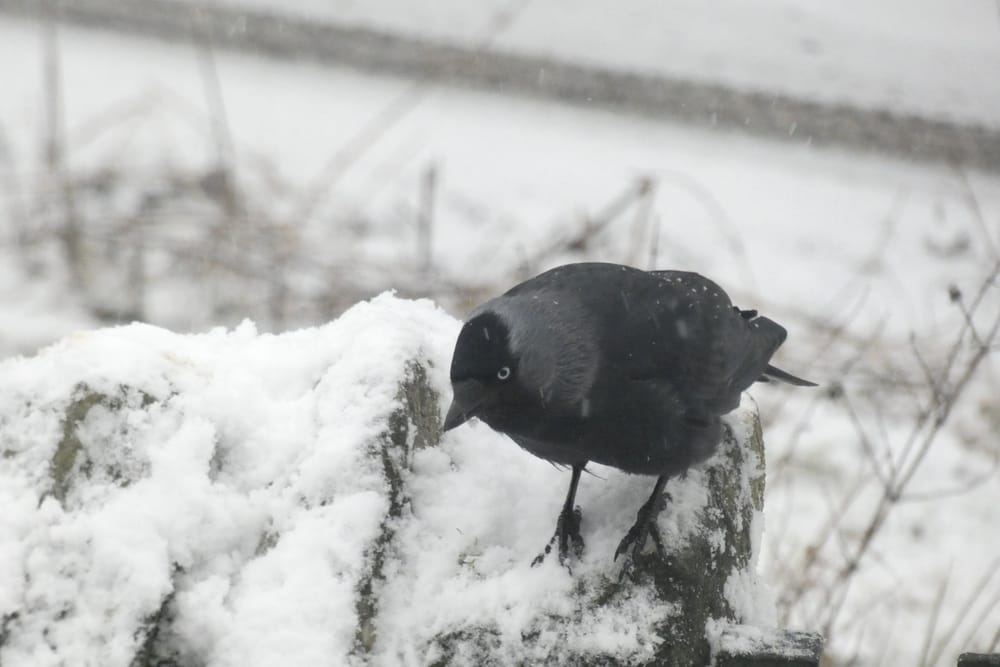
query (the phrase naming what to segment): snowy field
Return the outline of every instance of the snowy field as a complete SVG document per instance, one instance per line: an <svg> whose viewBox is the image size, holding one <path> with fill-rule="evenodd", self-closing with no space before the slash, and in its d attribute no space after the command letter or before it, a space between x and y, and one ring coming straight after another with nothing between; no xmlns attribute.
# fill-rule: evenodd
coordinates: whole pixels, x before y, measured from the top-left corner
<svg viewBox="0 0 1000 667"><path fill-rule="evenodd" d="M278 0L221 0L222 4L296 14L347 25L368 27L450 43L553 57L559 60L723 84L746 90L772 91L832 104L846 104L1000 127L1000 12L992 0L850 0L830 5L800 0L741 0L733 2L678 0L666 4L657 0L574 0L493 0L471 3L460 0L301 0L293 4Z"/></svg>
<svg viewBox="0 0 1000 667"><path fill-rule="evenodd" d="M766 143L737 135L703 132L609 113L443 88L420 88L404 81L218 53L215 57L232 160L246 205L288 224L298 256L324 268L328 283L302 273L303 291L363 287L369 296L390 287L437 297L459 318L474 300L554 263L587 258L699 271L720 282L740 305L759 309L789 326L789 340L777 356L782 367L844 392L792 393L764 386L753 389L765 421L769 468L763 572L775 586L782 623L830 632L829 656L839 665L953 664L959 651L994 649L1000 624L1000 582L990 576L997 568L1000 479L996 471L1000 370L988 355L862 557L846 590L839 575L865 534L882 488L879 479L902 459L908 431L925 410L927 381L911 347L911 339L934 376L945 365L964 318L947 291L954 284L968 305L995 262L1000 244L1000 181L993 175ZM169 170L205 171L217 157L217 107L196 51L79 29L60 33L66 161L71 172L89 174L113 166L123 185L109 202L83 201L95 219L132 210L137 191ZM28 353L77 329L97 326L94 288L82 296L70 289L49 245L15 246L17 231L40 232L31 214L58 197L41 164L45 117L41 35L34 25L0 18L4 95L0 98L1 258L0 263L0 354ZM183 332L239 323L247 314L271 326L251 293L245 310L220 314L209 307L215 287L183 280L164 258L145 305L148 320ZM426 281L411 280L427 256L420 243L420 191L431 166L437 183ZM1000 308L1000 295L993 285L974 316L982 334ZM324 317L291 315L278 329L321 322L340 313L332 306ZM197 207L157 223L195 226ZM951 82L962 87L990 68L967 68ZM968 336L957 357L963 364L973 353ZM635 195L637 182L651 183L648 196ZM955 385L955 375L936 385L941 392ZM951 20L982 4L968 3Z"/></svg>

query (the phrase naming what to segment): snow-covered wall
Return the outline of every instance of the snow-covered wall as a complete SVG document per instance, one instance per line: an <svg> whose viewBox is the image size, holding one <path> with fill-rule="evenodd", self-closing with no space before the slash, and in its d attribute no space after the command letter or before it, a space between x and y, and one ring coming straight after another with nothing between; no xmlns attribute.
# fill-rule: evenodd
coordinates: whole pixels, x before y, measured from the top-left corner
<svg viewBox="0 0 1000 667"><path fill-rule="evenodd" d="M406 301L387 294L356 306L328 326L277 335L259 335L252 325L191 336L140 325L76 334L34 356L0 363L0 663L7 667L58 665L390 665L649 661L685 643L706 652L705 621L715 617L768 625L772 612L753 572L760 534L763 455L755 410L746 407L728 417L730 435L712 462L667 485L673 500L659 521L671 559L640 558L632 578L623 578L611 555L653 482L597 466L581 483L586 552L570 573L553 558L533 569L531 560L551 534L569 475L529 456L481 424L439 436L440 395L448 396L447 365L459 323L427 301Z"/></svg>

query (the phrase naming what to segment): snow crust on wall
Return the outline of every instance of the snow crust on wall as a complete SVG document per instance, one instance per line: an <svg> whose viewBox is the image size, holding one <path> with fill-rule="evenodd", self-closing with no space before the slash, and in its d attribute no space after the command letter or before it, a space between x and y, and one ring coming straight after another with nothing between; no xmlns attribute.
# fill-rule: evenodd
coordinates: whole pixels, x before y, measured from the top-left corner
<svg viewBox="0 0 1000 667"><path fill-rule="evenodd" d="M661 624L677 610L644 587L603 607L594 604L611 572L613 552L654 480L596 466L580 485L586 552L570 574L554 557L534 569L529 564L551 535L569 475L527 454L480 423L448 433L439 446L407 452L404 511L386 524L391 493L382 464L371 448L386 432L410 364L419 362L436 394L449 398L447 368L459 322L428 301L408 301L386 294L354 307L329 325L276 335L259 334L251 323L198 335L179 335L144 324L75 334L33 356L0 363L0 645L0 662L7 667L61 665L130 665L153 646L179 665L427 664L448 655L460 665L464 648L441 643L474 627L490 628L493 655L504 663L546 659L568 642L576 651L639 660L652 656ZM672 501L660 524L670 548L683 544L705 506L702 472L669 483ZM359 589L385 524L394 531L375 590L378 600L371 651L358 651ZM751 570L735 576L730 603L750 620L768 621L767 600ZM740 410L728 420L735 432L747 428L749 411Z"/></svg>

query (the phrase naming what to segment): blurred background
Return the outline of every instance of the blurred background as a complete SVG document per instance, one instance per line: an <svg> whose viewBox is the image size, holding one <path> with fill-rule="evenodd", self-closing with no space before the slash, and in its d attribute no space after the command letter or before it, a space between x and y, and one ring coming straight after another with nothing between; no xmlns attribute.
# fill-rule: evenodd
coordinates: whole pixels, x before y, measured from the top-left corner
<svg viewBox="0 0 1000 667"><path fill-rule="evenodd" d="M773 584L780 624L827 634L829 665L946 665L962 651L1000 651L1000 398L997 331L1000 315L1000 4L995 0L895 0L818 3L807 0L366 0L0 0L0 357L30 353L74 331L140 320L190 333L251 319L270 332L323 324L360 300L392 288L405 297L430 297L458 318L484 298L546 268L569 261L596 260L699 271L720 283L741 307L761 309L790 329L778 365L824 385L814 393L757 388L770 460L762 572Z"/></svg>

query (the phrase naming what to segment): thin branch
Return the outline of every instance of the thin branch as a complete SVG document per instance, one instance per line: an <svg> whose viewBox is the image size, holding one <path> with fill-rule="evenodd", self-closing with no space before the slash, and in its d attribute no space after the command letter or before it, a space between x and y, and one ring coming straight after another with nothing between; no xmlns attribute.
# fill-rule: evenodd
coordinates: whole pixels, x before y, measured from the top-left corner
<svg viewBox="0 0 1000 667"><path fill-rule="evenodd" d="M394 127L400 123L416 109L433 87L433 76L407 85L360 128L319 171L290 218L300 224L312 218L352 166ZM486 51L525 9L532 0L523 0L502 8L485 23L473 51L474 55ZM440 77L447 72L436 72Z"/></svg>
<svg viewBox="0 0 1000 667"><path fill-rule="evenodd" d="M659 249L661 225L661 217L657 214L651 215L651 227L649 255L647 262L648 268L652 269L658 266L659 258Z"/></svg>
<svg viewBox="0 0 1000 667"><path fill-rule="evenodd" d="M1000 454L994 454L992 467L987 472L980 474L959 485L926 491L901 493L897 502L922 502L939 500L964 495L990 481L1000 466Z"/></svg>
<svg viewBox="0 0 1000 667"><path fill-rule="evenodd" d="M59 236L70 278L69 285L72 289L84 285L88 277L83 265L84 256L81 244L81 232L72 179L67 172L66 147L65 139L61 58L57 25L57 5L48 0L43 15L43 77L45 93L46 130L45 145L46 178L52 179L54 189L59 192L62 206Z"/></svg>
<svg viewBox="0 0 1000 667"><path fill-rule="evenodd" d="M941 400L934 404L935 409L922 411L915 422L896 466L905 471L900 480L901 486L905 486L916 472L927 451L946 421L952 408L956 404L972 376L987 353L1000 327L1000 312L985 339L988 343L981 344L965 366L962 374L947 394L940 394ZM952 373L961 351L965 346L965 340L972 320L970 315L964 323L950 349L943 369L940 374L941 380L936 384L943 386ZM969 309L970 313L977 311L988 290L994 283L1000 271L1000 262L998 262L981 285ZM928 430L924 431L933 415L933 419ZM916 454L910 457L916 447ZM920 438L920 433L924 433L924 438ZM901 488L894 494L899 495Z"/></svg>
<svg viewBox="0 0 1000 667"><path fill-rule="evenodd" d="M932 404L936 404L940 403L942 391L938 384L938 382L929 366L921 353L917 343L915 334L911 333L909 340L911 350L924 376L924 380L930 388L932 393Z"/></svg>
<svg viewBox="0 0 1000 667"><path fill-rule="evenodd" d="M729 252L742 264L744 272L744 281L753 293L760 292L739 225L734 222L726 210L708 187L688 173L682 171L663 169L655 172L661 176L661 182L672 184L682 191L687 193L702 207L714 224L728 247Z"/></svg>
<svg viewBox="0 0 1000 667"><path fill-rule="evenodd" d="M919 666L924 667L931 664L928 660L933 639L944 598L950 581L950 569L939 587L932 606L931 613L928 620L928 626L924 633L924 641L921 652Z"/></svg>
<svg viewBox="0 0 1000 667"><path fill-rule="evenodd" d="M977 311L982 301L990 288L995 286L997 278L1000 273L1000 260L998 260L991 272L981 285L968 309L971 313ZM965 329L963 328L960 335L953 344L949 352L945 366L945 378L949 375L954 362L963 346L964 340Z"/></svg>
<svg viewBox="0 0 1000 667"><path fill-rule="evenodd" d="M913 460L908 469L904 471L898 482L896 494L897 498L915 474L926 453L934 442L937 434L944 425L980 364L989 351L989 345L983 344L977 348L972 358L966 365L962 373L944 404L940 408L940 412L935 418L932 429L925 437ZM986 340L993 342L1000 330L1000 314L998 314L987 335Z"/></svg>
<svg viewBox="0 0 1000 667"><path fill-rule="evenodd" d="M995 612L1000 608L1000 590L991 599L983 609L975 622L971 626L966 634L958 645L961 647L966 647L972 644L974 636L985 621L989 618L996 618ZM994 653L1000 646L1000 627L985 650L989 653Z"/></svg>
<svg viewBox="0 0 1000 667"><path fill-rule="evenodd" d="M959 608L955 615L953 622L942 635L936 644L935 649L929 658L928 664L933 665L938 663L946 645L957 633L960 626L970 616L972 609L982 594L988 587L1000 567L1000 558L994 560L973 587L969 596ZM984 612L970 630L970 638L978 629L987 614L996 603L996 597L992 604L988 605ZM967 645L968 641L959 646Z"/></svg>
<svg viewBox="0 0 1000 667"><path fill-rule="evenodd" d="M429 272L433 263L432 252L432 237L434 225L435 201L439 183L437 166L431 163L424 171L420 181L419 197L417 221L417 253L419 269L425 274Z"/></svg>
<svg viewBox="0 0 1000 667"><path fill-rule="evenodd" d="M963 187L963 191L968 207L973 214L973 219L977 224L984 244L992 258L996 261L1000 259L994 240L990 231L990 226L987 222L984 215L978 198L974 190L970 181L966 170L956 165L955 167L959 180ZM1000 8L1000 0L997 0L998 4L998 8Z"/></svg>
<svg viewBox="0 0 1000 667"><path fill-rule="evenodd" d="M656 180L651 180L650 186L641 199L637 202L629 234L632 242L624 257L624 263L630 265L637 266L641 264L639 258L645 246L652 246L653 250L647 254L650 261L655 255L655 248L658 242L654 235L658 233L654 211L656 195ZM646 266L651 270L656 269L656 264L651 261Z"/></svg>
<svg viewBox="0 0 1000 667"><path fill-rule="evenodd" d="M554 254L570 250L580 251L588 247L593 239L632 207L640 204L653 187L653 183L648 177L642 176L631 182L618 194L595 214L586 218L582 226L568 235L562 231L557 232L550 240L544 243L523 262L524 268L533 272L536 266L544 263Z"/></svg>
<svg viewBox="0 0 1000 667"><path fill-rule="evenodd" d="M858 542L853 555L839 575L842 585L827 617L824 632L828 637L848 595L854 573L886 520L890 511L916 473L933 443L989 350L989 345L980 345L965 363L956 382L952 385L949 391L941 395L942 402L936 405L934 410L920 414L897 466L898 473L882 494ZM999 262L985 280L970 310L975 312L986 292L1000 273ZM999 312L985 339L990 346L1000 330L1000 314ZM949 378L958 354L950 354L942 378ZM960 331L953 349L963 341L968 327L967 322ZM931 413L935 418L928 424Z"/></svg>
<svg viewBox="0 0 1000 667"><path fill-rule="evenodd" d="M800 580L808 580L812 569L818 564L820 555L824 546L838 529L841 519L846 516L850 507L862 496L860 492L868 480L863 477L859 477L849 491L843 495L840 507L827 512L827 517L817 536L805 549L806 555L799 572ZM792 596L791 603L797 602L806 592L803 586L797 589L797 594ZM827 591L827 606L833 594L833 589ZM847 576L843 573L853 572L845 566L841 576Z"/></svg>
<svg viewBox="0 0 1000 667"><path fill-rule="evenodd" d="M1000 626L999 624L997 630L992 639L987 650L988 652L992 653L1000 649ZM1000 3L1000 0L997 1Z"/></svg>
<svg viewBox="0 0 1000 667"><path fill-rule="evenodd" d="M211 124L211 134L214 140L216 151L216 166L210 178L206 180L207 190L222 206L226 212L226 219L222 222L232 222L245 217L244 205L239 194L235 174L236 150L212 44L207 36L198 27L196 18L191 16L191 30L194 42L197 46L199 67ZM213 239L212 243L218 243L219 239Z"/></svg>
<svg viewBox="0 0 1000 667"><path fill-rule="evenodd" d="M898 620L898 614L893 614L891 618L889 628L883 637L881 642L881 651L874 667L881 667L884 663L892 645L893 634L894 634Z"/></svg>
<svg viewBox="0 0 1000 667"><path fill-rule="evenodd" d="M972 319L972 314L966 306L963 299L960 291L956 289L954 293L958 295L954 299L965 320L966 325L971 334L974 344L980 347L987 345L980 336Z"/></svg>
<svg viewBox="0 0 1000 667"><path fill-rule="evenodd" d="M883 488L889 488L890 484L890 479L882 470L875 451L874 446L868 436L854 408L853 403L846 393L843 397L843 404L846 411L861 445L864 453ZM890 474L894 476L895 470L891 468L892 460L889 456Z"/></svg>

